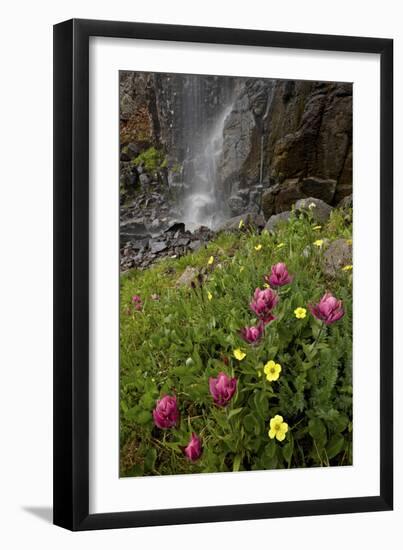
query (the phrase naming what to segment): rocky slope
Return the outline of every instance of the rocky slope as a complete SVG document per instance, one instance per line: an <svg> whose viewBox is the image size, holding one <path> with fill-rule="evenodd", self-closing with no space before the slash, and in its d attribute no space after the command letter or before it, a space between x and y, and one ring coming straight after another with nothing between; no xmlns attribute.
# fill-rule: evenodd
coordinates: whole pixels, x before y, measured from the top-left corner
<svg viewBox="0 0 403 550"><path fill-rule="evenodd" d="M237 78L226 77L123 72L120 76L120 140L121 240L126 249L138 240L149 254L147 239L157 238L176 222L205 224L215 228L225 220L234 216L262 213L267 221L273 215L289 211L293 203L308 197L318 198L333 206L352 194L352 84L341 83ZM168 250L177 248L171 239Z"/></svg>

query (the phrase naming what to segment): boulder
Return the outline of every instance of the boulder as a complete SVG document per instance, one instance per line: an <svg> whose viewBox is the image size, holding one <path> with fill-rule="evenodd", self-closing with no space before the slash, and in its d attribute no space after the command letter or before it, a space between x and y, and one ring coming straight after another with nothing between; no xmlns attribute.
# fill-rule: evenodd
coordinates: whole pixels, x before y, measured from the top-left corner
<svg viewBox="0 0 403 550"><path fill-rule="evenodd" d="M176 282L176 286L178 287L183 286L191 286L192 282L196 282L199 273L198 269L190 266L187 266L185 270Z"/></svg>
<svg viewBox="0 0 403 550"><path fill-rule="evenodd" d="M278 214L272 215L265 225L265 230L271 232L275 231L279 224L280 224L289 220L291 216L291 211L285 211Z"/></svg>
<svg viewBox="0 0 403 550"><path fill-rule="evenodd" d="M164 241L150 241L150 249L152 254L157 254L167 249L168 247L167 243Z"/></svg>
<svg viewBox="0 0 403 550"><path fill-rule="evenodd" d="M353 198L352 194L350 194L342 199L338 204L338 208L346 208L344 209L352 208L353 206Z"/></svg>
<svg viewBox="0 0 403 550"><path fill-rule="evenodd" d="M320 199L312 197L309 197L304 199L298 200L295 205L295 209L301 211L310 212L314 220L319 223L325 223L328 219L333 208Z"/></svg>
<svg viewBox="0 0 403 550"><path fill-rule="evenodd" d="M333 179L323 179L315 177L309 177L302 180L300 188L303 193L308 197L313 197L318 198L322 200L327 203L331 203L334 197L336 189L337 181Z"/></svg>
<svg viewBox="0 0 403 550"><path fill-rule="evenodd" d="M345 239L337 239L331 243L325 251L323 256L324 262L324 273L329 276L334 276L340 273L340 271L344 266L352 264L352 245Z"/></svg>
<svg viewBox="0 0 403 550"><path fill-rule="evenodd" d="M216 230L219 231L232 231L241 229L239 226L242 219L243 227L250 227L260 229L264 227L265 221L263 216L252 212L249 212L229 219L225 221L218 226Z"/></svg>

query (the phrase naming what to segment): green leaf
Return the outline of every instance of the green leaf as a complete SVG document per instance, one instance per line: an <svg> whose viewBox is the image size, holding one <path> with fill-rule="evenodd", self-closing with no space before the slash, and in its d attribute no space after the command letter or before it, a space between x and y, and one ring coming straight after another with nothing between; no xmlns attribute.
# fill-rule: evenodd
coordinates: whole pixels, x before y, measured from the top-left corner
<svg viewBox="0 0 403 550"><path fill-rule="evenodd" d="M344 437L340 434L335 434L330 440L326 448L326 452L329 459L333 458L337 455L343 450L344 444Z"/></svg>
<svg viewBox="0 0 403 550"><path fill-rule="evenodd" d="M312 437L316 443L320 447L324 447L326 443L327 439L327 435L326 428L322 421L318 418L314 418L309 421L308 426L309 432Z"/></svg>
<svg viewBox="0 0 403 550"><path fill-rule="evenodd" d="M228 415L228 419L230 419L241 412L243 408L244 407L240 407L241 408L232 409L229 413Z"/></svg>
<svg viewBox="0 0 403 550"><path fill-rule="evenodd" d="M233 471L235 472L239 471L241 461L242 457L241 455L236 455L234 459L233 466Z"/></svg>
<svg viewBox="0 0 403 550"><path fill-rule="evenodd" d="M154 469L155 463L157 456L157 452L155 448L151 448L147 451L144 462L144 467L146 471L151 471Z"/></svg>
<svg viewBox="0 0 403 550"><path fill-rule="evenodd" d="M145 424L150 421L152 416L150 411L143 410L136 415L135 419L137 423L141 424Z"/></svg>

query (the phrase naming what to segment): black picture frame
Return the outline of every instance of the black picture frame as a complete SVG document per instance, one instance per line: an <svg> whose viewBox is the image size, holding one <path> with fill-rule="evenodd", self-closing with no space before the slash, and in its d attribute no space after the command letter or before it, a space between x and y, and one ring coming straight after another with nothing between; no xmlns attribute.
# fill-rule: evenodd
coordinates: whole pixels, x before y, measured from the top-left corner
<svg viewBox="0 0 403 550"><path fill-rule="evenodd" d="M393 211L393 39L319 35L281 32L72 19L54 26L54 524L72 530L84 530L224 521L391 510L393 506ZM334 499L234 505L94 514L89 512L89 226L89 41L92 36L302 49L381 54L380 193L381 236L380 283L380 414L383 421L380 425L380 493L372 496Z"/></svg>

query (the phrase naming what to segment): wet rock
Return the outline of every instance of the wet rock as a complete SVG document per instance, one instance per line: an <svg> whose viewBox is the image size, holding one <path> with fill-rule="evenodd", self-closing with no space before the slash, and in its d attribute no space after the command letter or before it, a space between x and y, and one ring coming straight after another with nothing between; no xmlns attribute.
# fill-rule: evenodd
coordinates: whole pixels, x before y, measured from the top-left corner
<svg viewBox="0 0 403 550"><path fill-rule="evenodd" d="M235 216L239 215L244 211L245 207L245 201L243 197L238 195L234 195L229 198L228 203L231 213Z"/></svg>
<svg viewBox="0 0 403 550"><path fill-rule="evenodd" d="M135 240L139 238L150 237L147 227L142 219L130 219L120 223L120 236L122 243L126 242L130 240Z"/></svg>
<svg viewBox="0 0 403 550"><path fill-rule="evenodd" d="M352 246L348 243L346 239L337 239L331 243L325 251L323 256L324 260L324 273L329 276L334 276L339 273L344 266L352 264Z"/></svg>
<svg viewBox="0 0 403 550"><path fill-rule="evenodd" d="M324 179L313 177L308 177L303 180L301 184L301 190L307 197L311 196L312 197L318 198L329 204L331 203L334 197L337 183L337 181L333 179Z"/></svg>
<svg viewBox="0 0 403 550"><path fill-rule="evenodd" d="M295 209L300 211L311 212L313 218L316 222L321 223L325 223L328 219L333 208L320 199L312 197L307 197L309 198L302 199L296 202Z"/></svg>
<svg viewBox="0 0 403 550"><path fill-rule="evenodd" d="M193 267L187 266L185 270L179 278L176 283L176 286L180 287L181 286L188 286L190 287L192 282L196 282L199 273L198 269Z"/></svg>
<svg viewBox="0 0 403 550"><path fill-rule="evenodd" d="M272 232L276 230L279 224L280 224L289 220L291 216L291 211L285 211L271 216L269 220L267 222L265 226L265 229L270 232Z"/></svg>

